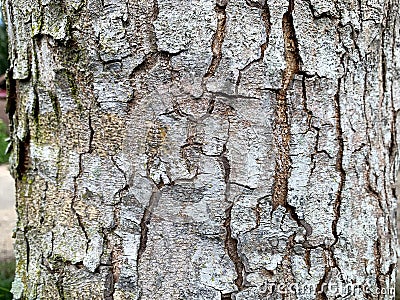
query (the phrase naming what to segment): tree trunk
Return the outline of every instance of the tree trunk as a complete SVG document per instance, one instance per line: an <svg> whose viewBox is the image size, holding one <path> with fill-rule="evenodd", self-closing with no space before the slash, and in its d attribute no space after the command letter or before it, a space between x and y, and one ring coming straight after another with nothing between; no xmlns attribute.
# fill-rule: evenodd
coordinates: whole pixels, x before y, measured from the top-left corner
<svg viewBox="0 0 400 300"><path fill-rule="evenodd" d="M192 0L125 1L109 0L6 0L11 61L8 106L12 122L12 169L16 179L18 222L16 230L17 271L12 290L16 299L392 299L395 279L396 245L395 215L396 201L394 182L398 165L396 131L400 124L396 120L400 104L400 28L398 0L290 0L286 1L268 0Z"/></svg>

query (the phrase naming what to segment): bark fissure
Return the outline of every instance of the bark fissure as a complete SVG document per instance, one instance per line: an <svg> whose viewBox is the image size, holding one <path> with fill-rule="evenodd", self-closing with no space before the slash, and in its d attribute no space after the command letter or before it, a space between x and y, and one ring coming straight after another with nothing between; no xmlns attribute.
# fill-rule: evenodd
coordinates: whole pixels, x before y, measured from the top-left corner
<svg viewBox="0 0 400 300"><path fill-rule="evenodd" d="M21 180L28 170L31 165L30 148L30 144L31 138L29 130L28 129L25 137L22 141L17 138L18 145L16 149L18 157L18 161L16 167L16 173L17 179Z"/></svg>
<svg viewBox="0 0 400 300"><path fill-rule="evenodd" d="M211 62L206 73L204 77L208 78L214 75L219 65L222 58L222 45L224 41L226 29L226 24L227 20L226 9L227 4L222 5L216 4L215 9L217 16L217 27L213 37L211 48L213 54Z"/></svg>
<svg viewBox="0 0 400 300"><path fill-rule="evenodd" d="M303 102L302 100L303 108L303 109L307 116L307 122L308 130L309 132L312 128L315 129L312 125L313 112L308 108L307 101L307 96L306 77L307 79L306 75L303 75L302 78L302 94Z"/></svg>
<svg viewBox="0 0 400 300"><path fill-rule="evenodd" d="M110 228L109 232L115 232L118 228L120 224L120 209L122 201L123 193L124 191L127 192L129 188L128 179L125 171L119 166L117 162L113 156L110 157L115 167L124 175L125 185L118 190L115 195L117 195L119 199L117 203L114 204L114 223L112 228ZM115 284L119 281L120 273L120 265L119 265L121 258L121 251L118 251L118 249L114 249L111 251L110 258L111 264L109 280L110 288L109 298L112 299L114 298L115 288ZM104 243L106 243L108 235L103 228Z"/></svg>
<svg viewBox="0 0 400 300"><path fill-rule="evenodd" d="M32 110L34 123L35 121L36 123L36 128L37 134L39 131L39 112L40 114L39 107L39 94L38 90L40 74L39 67L39 62L37 54L37 50L39 46L39 39L33 41L32 51L33 55L34 67L35 65L34 73L32 77L32 82L34 98Z"/></svg>
<svg viewBox="0 0 400 300"><path fill-rule="evenodd" d="M333 247L336 245L339 239L339 236L337 228L341 213L342 198L342 194L344 187L346 178L346 174L343 165L344 147L343 130L342 128L340 100L341 84L342 78L338 78L337 83L337 90L334 96L334 106L336 125L336 137L338 145L338 149L336 157L336 162L335 166L336 170L339 174L340 178L336 194L336 198L333 205L334 218L332 222L332 234L334 237L334 242L326 248L328 252L331 257L331 264L327 260L326 264L324 276L322 277L317 286L317 291L318 299L328 299L325 291L321 290L325 285L326 287L326 282L329 281L329 277L333 268L337 268L340 272L340 269L336 261Z"/></svg>
<svg viewBox="0 0 400 300"><path fill-rule="evenodd" d="M316 286L316 299L319 300L327 300L328 298L324 289L325 283L328 279L330 272L329 274L330 268L327 266L325 266L325 271L323 276Z"/></svg>
<svg viewBox="0 0 400 300"><path fill-rule="evenodd" d="M304 260L307 267L307 271L309 275L311 275L310 270L311 272L311 249L305 249L305 251Z"/></svg>
<svg viewBox="0 0 400 300"><path fill-rule="evenodd" d="M316 10L312 3L313 2L309 0L305 0L306 4L307 3L310 10L312 14L314 20L317 20L325 18L332 19L334 19L338 17L334 15L329 11L325 11L319 14L317 14Z"/></svg>
<svg viewBox="0 0 400 300"><path fill-rule="evenodd" d="M385 14L385 21L382 29L381 38L379 60L380 58L380 107L382 108L386 96L388 92L387 88L388 86L388 63L385 51L386 47L386 31L389 26L389 17ZM374 255L375 253L375 263L376 281L377 287L381 290L385 285L385 279L381 278L386 274L382 274L382 261L381 238L382 238L379 234L375 244ZM382 208L382 202L386 204L386 211L382 210L382 212L388 211L390 207L388 191L386 187L388 186L387 181L386 174L391 174L390 169L387 173L387 167L385 164L383 167L383 174L384 194L378 199L381 210ZM389 161L392 164L393 139L393 135L396 131L391 124L391 141L388 149ZM392 228L392 220L387 214L386 216L388 224L388 231L391 232ZM392 243L389 243L389 248L391 253L395 252L392 248ZM389 2L384 3L390 6ZM386 5L385 6L386 9L390 9ZM379 296L380 300L382 298L380 294ZM382 198L383 196L385 200L385 203ZM391 110L393 113L393 106ZM380 109L379 112L384 111ZM395 118L392 113L392 117ZM389 168L393 167L391 166L391 164ZM377 223L377 227L379 226Z"/></svg>
<svg viewBox="0 0 400 300"><path fill-rule="evenodd" d="M89 136L89 147L88 154L92 153L94 149L93 148L93 141L95 132L93 127L92 124L92 118L91 113L92 115L92 110L91 108L89 109L88 118Z"/></svg>
<svg viewBox="0 0 400 300"><path fill-rule="evenodd" d="M267 1L265 1L264 5L262 5L258 2L256 2L246 1L249 6L259 8L261 11L261 18L264 25L265 31L265 42L261 44L260 49L260 57L255 60L252 61L242 68L238 70L238 76L235 85L235 94L237 95L243 71L247 71L254 63L258 63L263 61L265 54L265 52L268 46L272 23L271 22L271 18L269 6Z"/></svg>
<svg viewBox="0 0 400 300"><path fill-rule="evenodd" d="M381 252L381 248L380 239L378 238L374 244L374 248L375 264L375 278L377 286L377 287L380 291L382 289L381 274L381 256L382 256ZM381 299L381 295L380 296L379 294L378 299ZM385 285L383 281L383 286Z"/></svg>
<svg viewBox="0 0 400 300"><path fill-rule="evenodd" d="M151 53L146 56L145 57L142 62L133 68L129 77L132 79L134 79L141 74L152 69L156 64L158 61L158 57L160 56L161 52L155 52Z"/></svg>
<svg viewBox="0 0 400 300"><path fill-rule="evenodd" d="M262 60L264 57L266 48L267 48L269 42L269 38L272 24L271 19L270 9L269 8L268 1L257 1L245 0L248 6L257 8L261 10L261 18L264 25L266 38L264 43L260 46L261 50L261 54L260 59L255 60L257 61Z"/></svg>
<svg viewBox="0 0 400 300"><path fill-rule="evenodd" d="M338 150L336 160L336 170L339 174L340 178L336 195L336 199L333 208L335 217L332 223L332 233L335 237L335 241L333 245L335 245L339 238L337 230L337 224L340 218L340 212L342 201L342 193L345 185L346 175L343 164L344 148L343 130L342 128L340 100L341 78L339 78L337 84L337 91L334 97L334 103L336 123L336 130L338 146Z"/></svg>
<svg viewBox="0 0 400 300"><path fill-rule="evenodd" d="M76 217L78 224L82 231L85 237L86 241L86 247L85 252L87 253L89 249L89 245L91 240L87 231L84 224L82 216L79 214L75 208L75 204L78 198L78 189L79 191L78 182L78 178L82 177L83 172L83 168L82 164L84 155L92 153L94 149L92 145L94 136L94 130L92 126L92 122L91 117L92 110L93 109L89 108L88 115L89 140L88 141L88 151L79 154L78 173L74 178L74 188L73 192L74 192L70 207L71 210Z"/></svg>
<svg viewBox="0 0 400 300"><path fill-rule="evenodd" d="M380 51L380 107L380 111L384 110L382 106L388 92L387 88L388 84L388 63L385 51L386 47L386 30L388 26L389 19L388 16L385 16L386 21L383 25L381 36ZM383 179L385 188L383 190L386 207L387 208L391 207L390 206L388 194L388 189L386 188L388 185L386 181L387 168L385 164L384 166L383 175L384 173ZM391 145L389 145L388 153L389 155L389 163L391 156L390 149ZM389 226L391 222L389 218L388 218ZM394 134L392 130L391 135ZM385 8L388 9L387 5ZM382 201L383 203L383 198Z"/></svg>
<svg viewBox="0 0 400 300"><path fill-rule="evenodd" d="M245 273L244 265L239 255L238 248L238 240L232 236L231 223L231 212L233 204L226 210L226 218L224 224L226 231L225 247L228 253L228 255L234 264L237 276L235 280L235 284L240 292L244 287L244 271Z"/></svg>
<svg viewBox="0 0 400 300"><path fill-rule="evenodd" d="M385 52L385 37L386 23L385 26L382 30L381 37L380 57L380 64L381 62L380 69L380 76L381 78L380 82L381 88L380 93L381 91L381 103L383 100L384 96L387 92L387 60Z"/></svg>
<svg viewBox="0 0 400 300"><path fill-rule="evenodd" d="M370 163L369 159L365 158L365 164L366 168L365 173L366 189L369 194L371 194L377 201L380 209L383 213L385 211L382 205L383 199L382 201L382 197L376 189L371 185L370 172Z"/></svg>
<svg viewBox="0 0 400 300"><path fill-rule="evenodd" d="M307 247L307 237L311 235L313 231L311 225L307 223L304 219L299 218L299 217L296 212L296 207L293 206L287 203L286 206L285 206L291 217L298 225L299 227L303 227L304 228L306 232L305 237L305 241L304 243Z"/></svg>
<svg viewBox="0 0 400 300"><path fill-rule="evenodd" d="M162 50L158 50L154 36L154 40L151 53L146 54L142 61L135 66L130 72L129 77L131 79L137 79L140 75L150 71L156 66L158 62L164 61L168 62L169 70L173 73L179 72L175 70L171 67L170 61L172 57L177 56L186 51L186 49L184 49L174 53Z"/></svg>
<svg viewBox="0 0 400 300"><path fill-rule="evenodd" d="M225 212L226 218L224 224L225 230L226 228L225 248L230 258L234 264L237 276L235 280L235 284L240 292L244 288L244 271L245 273L244 265L240 257L238 249L238 240L232 236L231 221L232 216L231 214L234 203L232 202L231 204ZM230 165L229 161L225 155L225 154L221 155L221 161L225 172L226 194L230 193L229 192L229 188Z"/></svg>
<svg viewBox="0 0 400 300"><path fill-rule="evenodd" d="M24 232L24 239L26 250L26 272L29 272L30 254L30 246L28 236L29 229L25 226L24 229L23 234Z"/></svg>
<svg viewBox="0 0 400 300"><path fill-rule="evenodd" d="M286 67L283 73L282 82L282 86L277 95L274 130L274 141L276 149L276 161L272 201L273 209L275 209L280 205L286 208L287 202L288 184L288 180L290 176L291 165L290 152L290 143L291 135L288 114L287 92L294 77L300 70L300 59L298 45L295 32L292 13L294 8L294 0L290 0L287 12L283 15L282 23L284 42Z"/></svg>
<svg viewBox="0 0 400 300"><path fill-rule="evenodd" d="M396 159L398 151L398 145L397 140L398 136L396 127L397 121L397 117L398 111L396 111L395 98L394 93L393 84L390 84L390 98L392 119L390 131L391 131L391 142L389 148L389 159L392 177L392 182L396 182L397 176L396 171ZM389 226L389 232L392 236L397 234L396 227L397 222L389 219L391 226ZM398 199L398 195L396 193L396 186L391 184L391 195L392 199ZM395 47L393 46L391 48L391 53L390 57L391 61L395 61L396 56L395 51ZM392 255L396 255L396 250L397 244L393 245L391 242L390 247ZM396 274L393 273L393 269L396 265L392 263L389 268L387 275ZM393 29L391 44L395 45L396 33ZM393 5L391 8L396 10L398 12L399 10L398 5ZM399 14L397 14L393 21L391 22L396 23ZM388 30L390 26L388 23Z"/></svg>
<svg viewBox="0 0 400 300"><path fill-rule="evenodd" d="M63 281L63 277L61 273L60 276L59 275L56 281L56 285L57 289L60 299L61 300L65 300L64 293Z"/></svg>
<svg viewBox="0 0 400 300"><path fill-rule="evenodd" d="M156 32L155 28L154 23L157 19L159 14L159 9L158 0L153 0L153 10L151 15L150 16L150 26L151 28L149 30L150 48L153 53L156 53L158 50L157 40L156 36Z"/></svg>
<svg viewBox="0 0 400 300"><path fill-rule="evenodd" d="M292 264L290 263L295 243L296 243L295 240L296 232L288 237L284 256L281 265L282 266L284 270L284 274L283 281L285 284L285 286L289 286L294 280L295 276L294 272L294 268ZM297 290L296 292L295 290L293 295L291 290L291 293L282 293L282 298L283 300L287 299L291 300L292 299L292 295L297 296Z"/></svg>
<svg viewBox="0 0 400 300"><path fill-rule="evenodd" d="M137 266L139 266L140 260L142 256L146 249L148 236L148 230L149 230L148 226L150 223L154 209L158 204L161 194L159 187L155 186L154 185L151 197L147 206L145 207L143 215L140 224L141 231L140 232L140 239L137 257Z"/></svg>
<svg viewBox="0 0 400 300"><path fill-rule="evenodd" d="M323 277L320 280L317 285L316 291L317 297L318 300L323 300L328 299L326 292L326 290L333 275L332 276L332 271L335 267L338 271L341 282L342 280L342 284L343 284L347 283L343 280L343 274L341 269L338 265L336 261L332 247L334 245L330 246L322 245L321 247L325 250L327 251L325 253L324 251L325 268ZM327 254L329 255L327 258Z"/></svg>
<svg viewBox="0 0 400 300"><path fill-rule="evenodd" d="M392 109L391 137L391 143L389 149L389 155L392 168L393 172L393 179L395 182L396 178L396 171L395 162L398 148L397 137L397 132L396 128L398 111L395 106L395 101L393 85L392 83L390 86L390 98ZM395 47L392 47L391 52L391 61L395 61L396 57ZM392 40L392 44L395 45L396 43L396 32L394 27L393 29L392 36L393 36ZM394 198L398 198L396 196L396 192L395 188L392 188L392 191ZM398 7L395 8L398 9Z"/></svg>
<svg viewBox="0 0 400 300"><path fill-rule="evenodd" d="M232 209L234 205L234 201L232 201L229 206L225 211L225 219L224 226L226 231L225 242L225 248L229 257L234 265L237 276L235 280L235 284L240 292L242 290L245 288L244 283L245 269L244 264L240 256L238 248L238 240L232 236L231 220L232 218ZM228 127L228 137L223 146L222 151L219 157L224 172L225 192L225 201L229 203L230 185L230 181L231 167L230 162L226 154L227 152L227 145L229 138L230 127Z"/></svg>
<svg viewBox="0 0 400 300"><path fill-rule="evenodd" d="M76 201L78 198L78 181L77 183L78 178L82 176L83 172L82 163L82 158L83 154L82 152L79 156L79 171L78 175L74 178L74 195L70 206L71 210L76 217L78 224L82 231L85 237L86 241L86 247L85 251L87 254L89 247L90 239L85 227L81 216L76 210L74 206Z"/></svg>
<svg viewBox="0 0 400 300"><path fill-rule="evenodd" d="M265 29L266 38L265 42L261 45L261 55L260 59L262 60L264 58L266 49L267 49L269 42L269 38L271 30L272 23L271 22L271 17L268 1L265 1L264 5L262 8L262 12L261 14Z"/></svg>
<svg viewBox="0 0 400 300"><path fill-rule="evenodd" d="M368 156L365 158L366 166L365 176L366 180L366 187L367 192L377 199L378 204L381 210L384 211L384 209L382 205L383 200L381 195L379 193L372 185L371 181L370 166L371 145L371 140L370 133L371 123L369 119L368 120L367 105L366 99L368 94L367 84L368 86L368 72L365 68L365 72L363 86L363 95L362 99L363 103L363 111L366 124L366 136L369 146L368 152Z"/></svg>
<svg viewBox="0 0 400 300"><path fill-rule="evenodd" d="M120 205L121 203L122 194L124 191L128 191L129 187L128 180L126 173L118 164L114 157L112 155L110 158L116 168L121 172L124 177L125 182L124 186L119 189L115 194L116 196L117 194L119 199L121 199L114 205ZM118 226L118 222L116 222L114 226L116 227Z"/></svg>

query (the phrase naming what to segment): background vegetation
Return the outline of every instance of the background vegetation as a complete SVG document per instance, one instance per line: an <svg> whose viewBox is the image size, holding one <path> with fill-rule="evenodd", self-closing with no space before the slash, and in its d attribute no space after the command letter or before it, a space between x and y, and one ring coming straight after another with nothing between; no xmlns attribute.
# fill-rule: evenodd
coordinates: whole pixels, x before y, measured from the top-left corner
<svg viewBox="0 0 400 300"><path fill-rule="evenodd" d="M8 43L6 28L4 22L1 21L0 24L0 75L6 73L8 66L8 54L7 41Z"/></svg>
<svg viewBox="0 0 400 300"><path fill-rule="evenodd" d="M7 260L5 261L0 261L0 300L10 300L12 299L12 295L9 291L11 287L11 284L13 280L15 267L15 261L13 260Z"/></svg>
<svg viewBox="0 0 400 300"><path fill-rule="evenodd" d="M4 153L6 151L8 144L8 137L6 125L0 120L0 164L7 163L9 158L9 155Z"/></svg>
<svg viewBox="0 0 400 300"><path fill-rule="evenodd" d="M15 261L11 259L6 260L0 260L0 300L12 300L12 294L8 291L10 291L12 280L13 282L15 267ZM0 75L5 74L7 70L8 66L8 58L7 39L7 35L5 25L1 17L1 12L0 15ZM8 138L7 129L6 125L0 120L0 164L8 162L8 157L5 153L8 143L6 140Z"/></svg>

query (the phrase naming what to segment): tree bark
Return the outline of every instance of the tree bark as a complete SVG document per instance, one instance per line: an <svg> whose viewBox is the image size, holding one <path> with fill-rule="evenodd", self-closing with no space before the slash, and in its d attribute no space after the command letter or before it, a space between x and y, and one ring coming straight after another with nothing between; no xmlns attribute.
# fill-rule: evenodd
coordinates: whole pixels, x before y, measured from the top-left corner
<svg viewBox="0 0 400 300"><path fill-rule="evenodd" d="M393 299L396 256L396 197L394 183L398 167L397 136L400 101L400 28L398 0L284 0L192 0L125 1L107 0L7 0L5 4L10 42L10 59L8 107L12 125L12 170L16 181L18 222L16 230L17 269L12 291L15 299L387 299Z"/></svg>

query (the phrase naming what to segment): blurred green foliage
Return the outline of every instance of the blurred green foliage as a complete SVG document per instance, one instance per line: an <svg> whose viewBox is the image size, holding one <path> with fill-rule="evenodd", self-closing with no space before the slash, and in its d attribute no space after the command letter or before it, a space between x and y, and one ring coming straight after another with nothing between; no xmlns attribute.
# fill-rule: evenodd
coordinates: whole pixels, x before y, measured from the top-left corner
<svg viewBox="0 0 400 300"><path fill-rule="evenodd" d="M7 154L5 154L6 148L7 150L8 143L7 138L8 140L7 128L5 124L0 119L0 164L7 163L8 163L9 159L9 155Z"/></svg>
<svg viewBox="0 0 400 300"><path fill-rule="evenodd" d="M7 41L8 43L6 28L4 22L1 22L0 25L0 75L3 74L5 74L8 67L8 54Z"/></svg>
<svg viewBox="0 0 400 300"><path fill-rule="evenodd" d="M14 277L15 267L15 261L13 260L7 260L5 261L0 261L0 300L11 300L12 298L12 294L8 291L10 291L12 282Z"/></svg>

